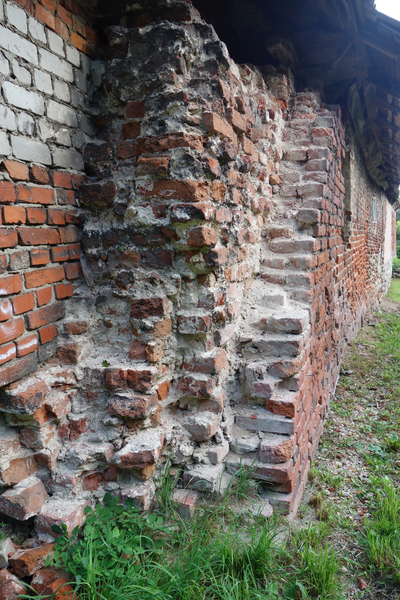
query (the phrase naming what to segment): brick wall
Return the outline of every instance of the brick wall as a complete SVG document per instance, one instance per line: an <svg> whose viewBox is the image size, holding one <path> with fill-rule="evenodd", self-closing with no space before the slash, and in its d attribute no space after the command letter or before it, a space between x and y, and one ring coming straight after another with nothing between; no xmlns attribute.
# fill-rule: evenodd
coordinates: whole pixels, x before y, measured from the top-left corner
<svg viewBox="0 0 400 600"><path fill-rule="evenodd" d="M91 111L96 116L97 138L80 143L73 152L80 162L82 147L87 179L82 177L82 162L54 164L59 135L39 143L52 155L52 165L25 163L11 156L12 140L4 169L3 219L18 219L1 227L9 241L4 268L11 267L11 255L29 251L30 262L39 250L49 258L46 267L25 263L10 272L12 285L6 321L16 335L5 342L16 348L23 335L54 334L59 324L57 343L40 336L39 356L32 363L48 358L37 373L1 390L3 455L0 470L6 491L0 496L0 511L16 516L15 486L41 486L43 507L36 510L35 528L44 540L52 533L49 524L62 517L72 526L83 518L84 504L110 490L134 499L137 505L148 506L154 492L154 474L170 458L181 474L180 484L212 491L222 479L224 486L240 462L256 465L256 475L274 503L294 516L336 383L346 342L355 335L368 308L380 301L390 282L391 258L385 244L385 233L392 230L393 212L383 193L367 176L351 126L336 107L325 107L314 91L297 92L291 74L233 64L225 47L188 2L159 2L162 14L131 8L128 27L110 27L103 87L92 98ZM80 53L83 71L76 66L70 101L62 102L64 121L56 125L73 139L84 131L87 115L72 103L73 93L90 71ZM31 118L54 124L51 98L29 87L43 113ZM76 239L80 215L84 215L81 241L84 282L80 278ZM52 198L53 205L35 206L37 220L33 223L29 198ZM10 311L26 297L24 318ZM7 110L20 114L20 109L6 93ZM25 169L25 179L13 178L11 168ZM21 356L6 364L20 370ZM80 211L73 203L77 186ZM36 170L50 179L37 181ZM62 17L61 5L51 13Z"/></svg>

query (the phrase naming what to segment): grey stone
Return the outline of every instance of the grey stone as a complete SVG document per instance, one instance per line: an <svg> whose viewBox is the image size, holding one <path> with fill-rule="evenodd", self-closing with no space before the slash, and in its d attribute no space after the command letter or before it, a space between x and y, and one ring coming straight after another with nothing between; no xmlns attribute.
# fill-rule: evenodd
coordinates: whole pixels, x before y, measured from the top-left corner
<svg viewBox="0 0 400 600"><path fill-rule="evenodd" d="M265 410L261 412L261 410L254 409L248 416L244 414L235 416L235 422L238 427L251 431L258 431L270 433L285 434L290 435L294 433L294 424L293 420L279 415L275 415Z"/></svg>
<svg viewBox="0 0 400 600"><path fill-rule="evenodd" d="M9 563L8 555L15 552L15 548L10 538L7 538L1 541L0 542L0 569L5 569L8 567Z"/></svg>
<svg viewBox="0 0 400 600"><path fill-rule="evenodd" d="M18 128L19 132L23 134L23 135L32 136L34 135L35 127L35 122L32 116L26 113L22 112L18 114L17 119Z"/></svg>
<svg viewBox="0 0 400 600"><path fill-rule="evenodd" d="M64 146L71 146L71 139L69 131L66 129L62 128L56 133L55 138L56 143L57 143Z"/></svg>
<svg viewBox="0 0 400 600"><path fill-rule="evenodd" d="M3 21L4 19L4 11L2 2L0 2L0 21Z"/></svg>
<svg viewBox="0 0 400 600"><path fill-rule="evenodd" d="M46 44L47 42L45 30L44 26L35 19L33 17L29 17L28 20L29 31L32 37L37 40L41 42Z"/></svg>
<svg viewBox="0 0 400 600"><path fill-rule="evenodd" d="M9 62L1 52L0 53L0 73L4 75L9 75L10 71L10 67Z"/></svg>
<svg viewBox="0 0 400 600"><path fill-rule="evenodd" d="M89 59L89 57L82 53L81 56L82 68L83 72L87 75L89 75L91 71L91 67L92 63L91 59Z"/></svg>
<svg viewBox="0 0 400 600"><path fill-rule="evenodd" d="M15 131L16 127L16 123L14 113L6 106L0 104L0 128L9 130L10 131Z"/></svg>
<svg viewBox="0 0 400 600"><path fill-rule="evenodd" d="M184 483L188 488L197 490L201 492L208 492L212 493L218 491L221 485L224 468L223 464L213 466L205 465L197 465L188 470L183 473L183 479Z"/></svg>
<svg viewBox="0 0 400 600"><path fill-rule="evenodd" d="M13 73L20 83L26 85L31 86L32 80L32 79L31 75L29 71L23 67L20 66L16 60L17 59L13 59L11 65L12 63L12 69Z"/></svg>
<svg viewBox="0 0 400 600"><path fill-rule="evenodd" d="M254 506L252 512L252 513L255 518L260 518L260 517L266 520L269 520L273 515L273 508L269 502L268 501L264 501L258 506Z"/></svg>
<svg viewBox="0 0 400 600"><path fill-rule="evenodd" d="M40 62L41 67L46 70L69 82L73 82L73 78L74 79L72 66L69 63L55 55L45 50L40 48L39 50Z"/></svg>
<svg viewBox="0 0 400 600"><path fill-rule="evenodd" d="M87 77L81 70L77 69L75 69L75 83L80 90L86 93L87 91Z"/></svg>
<svg viewBox="0 0 400 600"><path fill-rule="evenodd" d="M40 138L44 141L46 141L54 136L55 132L55 131L53 127L49 122L42 118L39 122L39 130Z"/></svg>
<svg viewBox="0 0 400 600"><path fill-rule="evenodd" d="M11 150L8 139L8 137L5 132L0 132L0 155L7 156L10 154Z"/></svg>
<svg viewBox="0 0 400 600"><path fill-rule="evenodd" d="M69 169L82 170L84 165L83 164L83 160L81 154L74 150L58 149L54 152L53 156L54 166Z"/></svg>
<svg viewBox="0 0 400 600"><path fill-rule="evenodd" d="M50 342L39 347L38 350L38 362L42 362L53 356L57 350L57 337Z"/></svg>
<svg viewBox="0 0 400 600"><path fill-rule="evenodd" d="M155 486L152 481L148 481L141 483L136 481L135 483L132 482L131 484L121 487L121 499L124 501L129 500L133 502L133 506L140 510L147 511L155 494Z"/></svg>
<svg viewBox="0 0 400 600"><path fill-rule="evenodd" d="M8 20L14 27L20 31L25 34L27 33L27 19L25 11L14 4L15 3L7 2L6 5L6 11Z"/></svg>
<svg viewBox="0 0 400 600"><path fill-rule="evenodd" d="M35 69L34 76L36 86L40 91L45 93L51 95L53 94L53 90L51 78L49 74L39 70Z"/></svg>
<svg viewBox="0 0 400 600"><path fill-rule="evenodd" d="M54 92L56 97L61 100L69 104L71 99L70 96L69 86L64 82L60 82L62 81L55 80L54 83Z"/></svg>
<svg viewBox="0 0 400 600"><path fill-rule="evenodd" d="M101 61L93 61L91 70L92 84L92 91L97 91L101 87L102 83L103 76L106 70L105 62Z"/></svg>
<svg viewBox="0 0 400 600"><path fill-rule="evenodd" d="M242 455L247 453L256 451L260 444L260 440L257 434L244 437L234 438L230 444L231 450L237 454Z"/></svg>
<svg viewBox="0 0 400 600"><path fill-rule="evenodd" d="M66 59L76 67L80 67L80 56L79 52L76 48L67 45L66 48Z"/></svg>
<svg viewBox="0 0 400 600"><path fill-rule="evenodd" d="M78 122L77 117L75 111L71 108L58 103L52 100L50 100L48 104L47 111L47 117L52 120L73 127L78 127Z"/></svg>
<svg viewBox="0 0 400 600"><path fill-rule="evenodd" d="M48 38L50 49L51 51L60 56L64 58L65 56L64 47L64 43L62 38L51 30L48 30Z"/></svg>
<svg viewBox="0 0 400 600"><path fill-rule="evenodd" d="M79 108L85 109L85 99L83 94L75 88L71 88L71 102L74 107Z"/></svg>
<svg viewBox="0 0 400 600"><path fill-rule="evenodd" d="M8 29L0 25L0 46L6 50L13 53L22 58L35 65L38 64L37 50L34 44Z"/></svg>
<svg viewBox="0 0 400 600"><path fill-rule="evenodd" d="M91 121L86 115L82 114L80 117L80 127L82 131L91 136L95 135L95 129Z"/></svg>
<svg viewBox="0 0 400 600"><path fill-rule="evenodd" d="M22 137L13 136L11 138L13 152L16 157L22 160L35 162L47 165L51 165L51 155L47 146L42 143Z"/></svg>
<svg viewBox="0 0 400 600"><path fill-rule="evenodd" d="M5 98L8 103L19 108L31 111L39 115L44 115L44 102L42 97L38 94L27 90L10 82L5 82L3 85L3 93Z"/></svg>

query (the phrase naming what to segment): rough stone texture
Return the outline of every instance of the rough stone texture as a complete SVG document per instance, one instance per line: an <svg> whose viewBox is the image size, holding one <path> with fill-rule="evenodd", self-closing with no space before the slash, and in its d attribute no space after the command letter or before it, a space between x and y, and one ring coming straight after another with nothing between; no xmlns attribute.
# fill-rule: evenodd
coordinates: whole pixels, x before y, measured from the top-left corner
<svg viewBox="0 0 400 600"><path fill-rule="evenodd" d="M47 557L52 558L53 548L53 544L47 544L34 548L26 550L22 549L15 552L10 559L10 565L16 576L23 578L32 575L37 571L44 566Z"/></svg>
<svg viewBox="0 0 400 600"><path fill-rule="evenodd" d="M22 594L27 594L27 587L14 575L5 569L0 569L0 600L15 600L15 598Z"/></svg>
<svg viewBox="0 0 400 600"><path fill-rule="evenodd" d="M0 497L0 511L22 520L35 515L35 528L45 542L54 539L51 524L67 522L69 530L83 522L84 504L108 490L146 510L154 494L153 475L171 454L174 468L182 469L184 481L215 493L219 476L223 487L229 484L224 465L233 473L241 456L246 466L257 460L256 475L276 506L294 517L335 387L346 343L355 336L368 309L378 304L389 284L393 249L394 214L383 191L368 176L354 132L338 106L324 106L316 91L297 89L291 71L235 65L212 27L206 24L189 2L160 0L156 12L148 0L133 5L122 26L108 28L107 62L95 61L97 37L86 12L75 15L80 3L55 4L54 12L35 1L31 11L19 8L0 24L1 61L0 150L4 159L0 173L0 391L0 472L8 488ZM32 454L44 484L33 476L18 483L14 466L34 468ZM28 486L40 491L36 501Z"/></svg>
<svg viewBox="0 0 400 600"><path fill-rule="evenodd" d="M0 569L5 569L8 567L9 563L9 554L10 554L15 552L15 548L13 543L10 538L5 538L7 539L3 539L0 543Z"/></svg>

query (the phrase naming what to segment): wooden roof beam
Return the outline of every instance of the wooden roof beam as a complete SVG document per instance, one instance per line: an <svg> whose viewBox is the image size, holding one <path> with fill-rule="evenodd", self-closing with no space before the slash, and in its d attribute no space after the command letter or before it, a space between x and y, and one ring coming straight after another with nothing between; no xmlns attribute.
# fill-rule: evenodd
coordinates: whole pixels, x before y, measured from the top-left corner
<svg viewBox="0 0 400 600"><path fill-rule="evenodd" d="M377 35L366 30L367 29L359 28L359 37L362 42L378 51L395 60L400 56L400 46L392 42L390 42Z"/></svg>

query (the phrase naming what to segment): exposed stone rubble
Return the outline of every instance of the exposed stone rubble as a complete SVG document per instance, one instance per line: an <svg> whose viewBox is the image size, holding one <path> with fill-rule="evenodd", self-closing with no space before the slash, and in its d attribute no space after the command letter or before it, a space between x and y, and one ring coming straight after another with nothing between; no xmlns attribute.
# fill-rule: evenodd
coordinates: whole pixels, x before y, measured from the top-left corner
<svg viewBox="0 0 400 600"><path fill-rule="evenodd" d="M111 492L147 511L168 458L180 477L174 496L184 515L190 515L202 494L222 495L240 466L250 469L264 496L258 511L268 519L271 503L291 518L295 516L334 391L346 343L357 333L367 308L379 302L390 282L394 214L383 192L368 178L352 129L337 106L324 106L315 90L298 91L290 71L235 65L215 32L186 1L160 2L163 19L143 17L139 5L132 5L131 26L108 29L107 64L94 63L91 111L97 130L89 129L81 145L86 175L81 174L81 163L57 165L46 186L70 216L59 228L73 235L53 242L34 236L56 229L35 225L24 243L25 226L7 250L5 265L14 274L0 277L4 284L12 280L0 309L16 332L0 343L17 347L26 327L40 337L39 354L14 355L0 370L4 385L0 391L0 513L21 521L31 520L35 535L49 545L56 538L51 525L66 523L69 532L84 522L84 508ZM46 196L13 196L14 185L26 188L12 169L31 174L37 158L12 155L4 163L1 204L28 211L28 204ZM26 265L10 266L16 245L30 246ZM84 54L74 68L76 83L86 74ZM86 103L77 126L71 113L71 133L77 136L88 109ZM56 266L42 268L38 253L50 253ZM16 313L16 302L26 296L27 307ZM50 115L53 100L38 94L45 104ZM6 220L0 235L13 236ZM380 220L370 219L375 201ZM50 299L38 310L40 293ZM58 581L43 578L46 590ZM73 188L79 187L79 211ZM62 42L67 57L72 45ZM11 87L5 105L12 106ZM36 279L45 270L50 279ZM82 253L79 258L78 227Z"/></svg>

